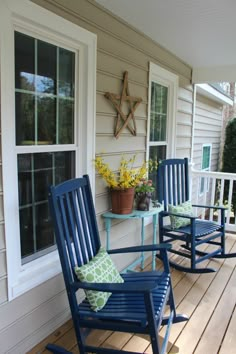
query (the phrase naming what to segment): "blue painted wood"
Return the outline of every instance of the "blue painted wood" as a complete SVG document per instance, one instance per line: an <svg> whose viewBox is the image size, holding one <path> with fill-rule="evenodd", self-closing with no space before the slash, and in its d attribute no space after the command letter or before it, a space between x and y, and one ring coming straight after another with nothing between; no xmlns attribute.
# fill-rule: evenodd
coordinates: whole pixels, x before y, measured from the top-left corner
<svg viewBox="0 0 236 354"><path fill-rule="evenodd" d="M74 271L74 266L85 264L97 253L101 245L98 230L90 185L88 176L86 175L81 178L71 180L49 188L49 203L65 283L80 354L84 354L88 352L101 353L131 353L127 351L123 351L92 346L88 346L85 341L87 331L83 329L102 329L114 331L149 334L152 346L153 354L164 354L171 326L174 323L187 320L186 316L176 314L174 299L173 295L167 251L171 246L167 244L144 245L113 250L109 250L110 254L134 252L158 252L163 264L163 271L137 272L123 274L124 283L115 284L89 283L78 281ZM97 312L92 311L87 299L78 304L76 294L79 289L85 289L105 291L113 293L103 309ZM159 341L158 332L161 325L166 325L166 333L163 346ZM166 318L163 314L168 305L171 314ZM132 217L142 217L143 213L136 211ZM149 215L156 215L154 211L148 211ZM122 215L116 218L123 218Z"/></svg>
<svg viewBox="0 0 236 354"><path fill-rule="evenodd" d="M159 166L157 176L159 201L163 203L164 210L159 213L159 235L161 243L165 243L174 244L176 240L180 240L184 242L181 249L177 249L172 247L169 252L179 255L190 260L189 266L182 266L179 262L178 264L171 260L170 265L179 270L194 273L205 273L215 271L213 268L199 268L197 265L207 259L214 257L236 257L235 252L229 255L225 253L225 208L221 206L192 205L198 207L219 209L221 213L221 222L219 223L205 220L201 220L196 217L181 214L181 217L187 218L191 221L189 225L173 230L169 224L164 223L164 219L172 215L178 216L178 214L168 212L168 205L171 204L177 205L189 200L189 181L188 158L182 159L171 159L163 160ZM208 243L214 245L215 249L209 253L205 252L201 252L198 248L202 243Z"/></svg>
<svg viewBox="0 0 236 354"><path fill-rule="evenodd" d="M73 354L72 352L65 350L66 349L60 346L58 346L54 344L47 344L46 347L46 349L53 353L54 354Z"/></svg>

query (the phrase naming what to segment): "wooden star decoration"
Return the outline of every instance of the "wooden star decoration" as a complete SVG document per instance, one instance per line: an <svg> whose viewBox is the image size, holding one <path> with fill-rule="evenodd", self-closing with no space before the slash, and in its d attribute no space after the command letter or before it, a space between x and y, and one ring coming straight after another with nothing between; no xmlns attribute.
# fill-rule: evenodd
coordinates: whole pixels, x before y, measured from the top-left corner
<svg viewBox="0 0 236 354"><path fill-rule="evenodd" d="M121 95L114 94L109 92L105 93L105 97L110 100L117 111L117 115L114 133L115 137L118 139L122 131L126 128L130 131L132 135L136 136L136 124L135 120L134 113L137 108L142 101L142 98L138 97L130 96L128 85L128 73L126 70L124 73L123 86ZM127 101L129 110L127 115L125 115L122 109L122 104Z"/></svg>

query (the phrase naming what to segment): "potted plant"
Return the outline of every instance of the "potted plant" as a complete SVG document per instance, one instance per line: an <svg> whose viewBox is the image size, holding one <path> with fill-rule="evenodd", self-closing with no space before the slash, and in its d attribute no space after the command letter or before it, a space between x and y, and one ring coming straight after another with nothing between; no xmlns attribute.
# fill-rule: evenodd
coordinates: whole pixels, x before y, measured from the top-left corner
<svg viewBox="0 0 236 354"><path fill-rule="evenodd" d="M136 205L136 209L139 210L148 211L150 206L150 202L154 191L155 191L155 186L154 188L152 180L144 179L142 179L139 184L135 189L135 195Z"/></svg>
<svg viewBox="0 0 236 354"><path fill-rule="evenodd" d="M96 156L95 161L95 167L99 175L102 176L105 181L110 189L111 195L112 208L112 212L118 214L128 214L132 212L135 193L135 189L147 178L149 166L151 165L153 166L158 164L154 162L148 162L144 161L140 167L136 168L134 164L137 155L135 155L129 159L127 159L123 156L121 159L117 175L112 171L108 164L104 162L103 156Z"/></svg>

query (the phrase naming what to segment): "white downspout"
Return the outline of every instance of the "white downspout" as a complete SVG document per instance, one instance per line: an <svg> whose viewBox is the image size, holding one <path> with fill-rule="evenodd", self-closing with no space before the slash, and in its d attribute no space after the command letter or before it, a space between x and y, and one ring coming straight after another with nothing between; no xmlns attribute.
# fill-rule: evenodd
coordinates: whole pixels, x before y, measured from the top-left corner
<svg viewBox="0 0 236 354"><path fill-rule="evenodd" d="M192 123L192 129L191 134L192 138L191 149L191 157L190 155L191 164L193 164L194 147L194 138L195 122L196 106L196 101L197 85L195 84L193 84L193 106Z"/></svg>
<svg viewBox="0 0 236 354"><path fill-rule="evenodd" d="M190 195L191 200L192 198L192 169L194 166L193 160L194 150L194 137L195 123L196 105L196 101L197 85L195 84L193 84L193 105L192 122L192 127L191 134L192 138L191 145L191 151L189 167L189 171L190 189L189 191Z"/></svg>

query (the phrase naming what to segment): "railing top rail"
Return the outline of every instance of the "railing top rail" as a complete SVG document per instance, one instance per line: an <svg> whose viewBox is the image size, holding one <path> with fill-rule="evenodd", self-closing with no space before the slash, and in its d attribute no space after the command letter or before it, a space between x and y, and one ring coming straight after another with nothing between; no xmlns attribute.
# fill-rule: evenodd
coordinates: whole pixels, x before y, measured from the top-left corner
<svg viewBox="0 0 236 354"><path fill-rule="evenodd" d="M192 175L200 176L205 177L210 177L220 179L232 180L236 180L236 173L228 173L224 172L208 171L196 170L192 168L191 171Z"/></svg>

